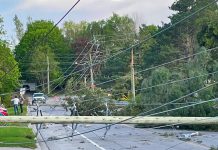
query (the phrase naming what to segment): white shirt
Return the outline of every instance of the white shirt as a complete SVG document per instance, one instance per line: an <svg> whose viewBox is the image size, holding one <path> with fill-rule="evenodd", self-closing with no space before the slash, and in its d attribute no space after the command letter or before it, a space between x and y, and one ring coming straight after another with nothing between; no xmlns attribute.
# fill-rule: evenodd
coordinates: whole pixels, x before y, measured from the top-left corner
<svg viewBox="0 0 218 150"><path fill-rule="evenodd" d="M10 101L13 101L14 105L18 105L19 101L19 99L17 98L15 98Z"/></svg>

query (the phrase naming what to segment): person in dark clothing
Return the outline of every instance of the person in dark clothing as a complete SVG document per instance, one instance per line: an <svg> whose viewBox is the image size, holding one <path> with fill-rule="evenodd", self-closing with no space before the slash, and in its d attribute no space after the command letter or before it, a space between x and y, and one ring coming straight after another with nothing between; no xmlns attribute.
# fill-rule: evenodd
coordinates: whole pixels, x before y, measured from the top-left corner
<svg viewBox="0 0 218 150"><path fill-rule="evenodd" d="M23 113L23 109L24 99L22 95L20 95L20 109L21 113Z"/></svg>

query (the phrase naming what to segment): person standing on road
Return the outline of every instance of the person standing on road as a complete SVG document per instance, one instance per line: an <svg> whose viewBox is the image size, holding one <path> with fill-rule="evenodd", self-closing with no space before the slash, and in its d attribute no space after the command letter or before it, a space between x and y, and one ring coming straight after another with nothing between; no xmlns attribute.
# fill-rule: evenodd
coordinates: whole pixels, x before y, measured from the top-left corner
<svg viewBox="0 0 218 150"><path fill-rule="evenodd" d="M21 115L23 112L23 108L24 100L23 95L20 95L20 107Z"/></svg>
<svg viewBox="0 0 218 150"><path fill-rule="evenodd" d="M19 112L18 111L18 105L20 100L19 100L17 96L15 96L11 101L13 102L14 108L14 112L16 116Z"/></svg>

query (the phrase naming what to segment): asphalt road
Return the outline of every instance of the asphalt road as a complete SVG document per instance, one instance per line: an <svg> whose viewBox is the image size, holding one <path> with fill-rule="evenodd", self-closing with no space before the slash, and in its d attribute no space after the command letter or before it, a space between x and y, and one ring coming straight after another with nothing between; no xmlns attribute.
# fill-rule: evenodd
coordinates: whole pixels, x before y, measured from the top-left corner
<svg viewBox="0 0 218 150"><path fill-rule="evenodd" d="M198 132L201 134L193 137L188 141L179 140L177 136L181 133L185 133L188 134L193 132L191 131L184 131L172 129L173 130L147 129L143 129L135 128L129 125L116 125L111 127L104 139L103 136L106 130L104 129L86 134L67 138L59 140L49 141L45 143L41 142L39 143L42 150L99 150L169 150L188 150L186 149L195 150L209 150L213 146L218 147L218 133L214 132ZM53 124L47 124L43 125L38 136L38 140L42 141L42 136L45 140L50 139L55 139L72 135L72 130L71 125ZM68 115L71 113L66 111L61 107L57 107L41 106L42 114L46 116L55 115ZM96 124L94 125L83 124L79 124L74 134L78 134L84 132L104 126ZM35 116L36 112L34 111L34 107L30 106L29 109L29 114ZM52 98L48 100L48 104L58 104L59 102ZM35 129L35 125L31 126Z"/></svg>

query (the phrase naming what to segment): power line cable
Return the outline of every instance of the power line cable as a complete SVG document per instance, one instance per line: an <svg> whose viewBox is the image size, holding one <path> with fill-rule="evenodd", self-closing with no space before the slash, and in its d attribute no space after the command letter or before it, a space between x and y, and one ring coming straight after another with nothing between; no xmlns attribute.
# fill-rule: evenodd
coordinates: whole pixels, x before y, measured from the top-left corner
<svg viewBox="0 0 218 150"><path fill-rule="evenodd" d="M158 115L156 114L161 114L174 111L177 110L183 109L185 108L194 107L194 106L203 104L216 101L218 100L217 98L213 99L212 99L204 101L198 102L199 103L184 106L175 108L168 110L156 113L150 115L148 116ZM91 130L82 132L83 133L74 134L73 136L77 136L89 133L100 130L106 128L106 126L104 126L102 127ZM38 141L40 144L40 142L44 142L60 140L67 138L72 137L72 135L71 136L67 136L59 138L53 139L48 140L48 139L44 141ZM108 125L107 126L110 126L115 125L119 123L122 123L131 119L133 119L133 117L129 117L131 118L126 119L119 122ZM23 143L21 144L28 143L33 143L31 142L21 142ZM5 142L4 142L0 142L2 144L9 144ZM138 116L134 116L134 118L136 117L140 117L140 115L136 115ZM20 142L15 143L17 144L22 143ZM212 119L214 118L209 118Z"/></svg>
<svg viewBox="0 0 218 150"><path fill-rule="evenodd" d="M82 133L78 135L84 134L84 133ZM91 131L87 131L86 133L89 132ZM98 130L100 130L99 127ZM216 0L215 2L217 2ZM93 132L92 130L91 132ZM211 2L211 4L212 4L212 3ZM206 8L206 7L205 6L205 8ZM116 122L116 124L117 124L117 123ZM110 126L111 126L111 125L110 124ZM75 135L74 134L74 136L75 136Z"/></svg>
<svg viewBox="0 0 218 150"><path fill-rule="evenodd" d="M214 0L216 1L213 1L209 3L203 7L194 12L190 14L178 21L165 28L158 32L152 35L148 35L148 38L143 39L145 40L140 41L137 43L131 46L130 47L123 50L121 50L110 57L103 60L97 63L92 65L93 66L100 64L110 59L115 57L124 52L131 50L131 49L136 47L149 40L170 29L184 21L190 18L196 14L211 6L213 4L217 2L218 0ZM77 73L80 72L85 69L85 68L80 70L76 72L73 73Z"/></svg>
<svg viewBox="0 0 218 150"><path fill-rule="evenodd" d="M143 112L137 115L124 120L122 120L118 122L108 125L101 127L91 130L85 131L81 133L76 134L73 136L78 136L80 135L89 133L103 129L107 127L111 127L112 126L120 123L124 123L124 122L135 118L146 114L149 112L153 111L155 109L150 110L145 112ZM172 109L169 110L156 113L154 113L148 116L154 115L161 114L177 110L190 107L206 103L210 102L217 101L217 98L215 99L204 101L203 101L193 104ZM196 93L207 88L217 84L218 83L214 83L212 84L207 86L190 93L179 98L167 103L163 105L162 106L162 107L164 106L167 104L169 104L182 99L194 94L195 93ZM55 140L59 140L67 138L69 138L69 136L68 136L66 137L65 137L54 139L51 141ZM161 108L161 107L160 107L159 107L156 109ZM50 141L52 140L48 140L46 141Z"/></svg>
<svg viewBox="0 0 218 150"><path fill-rule="evenodd" d="M142 115L148 114L147 113L152 111L156 109L151 109L151 110L141 113L137 115L124 120L122 120L118 122L108 125L101 127L91 130L83 132L79 134L75 134L74 136L76 136L89 133L103 129L107 127L110 127L119 123L124 123L126 121L133 119ZM214 83L210 85L197 90L181 97L170 102L163 105L162 104L162 107L166 105L167 104L169 104L180 100L194 94L195 93L200 92L200 91L210 87L214 85L218 84L218 83ZM179 107L181 108L185 108L201 104L213 101L216 99L212 99L214 100L202 101L198 103L194 104L192 104L187 106ZM169 111L168 109L167 111L160 112L158 113L154 113L153 115L169 112L170 112L170 109ZM172 111L177 110L179 109L177 108L173 109L171 111ZM68 137L64 137L63 138L59 138L59 139L63 139ZM157 108L161 108L161 106L159 107Z"/></svg>
<svg viewBox="0 0 218 150"><path fill-rule="evenodd" d="M55 90L58 86L64 82L67 78L64 78L62 82L61 82L52 89L51 91ZM72 76L72 72L78 67L78 64L70 73ZM83 61L87 55L87 52L86 55L85 54L81 61ZM81 54L85 51L87 44L86 46L85 47L80 54ZM78 60L80 55L79 55L75 61L74 62L74 63ZM93 43L91 47L95 46L94 45ZM86 70L90 69L88 68L84 69ZM90 42L86 43L88 44ZM68 70L67 69L67 71L68 71ZM65 72L66 74L66 71ZM85 72L86 72L86 71L85 70Z"/></svg>
<svg viewBox="0 0 218 150"><path fill-rule="evenodd" d="M182 60L198 55L202 54L202 53L214 51L218 49L218 47L214 47L216 48L213 48L199 52L188 56L177 59L175 59L171 61L164 63L161 64L156 66L152 67L139 71L135 72L135 74L138 74L139 73L148 71L154 69L167 65L168 65L175 62ZM102 82L98 84L95 85L97 86L101 85L115 81L122 78L122 76L114 79L113 79ZM81 90L86 89L84 88L82 89L80 89L73 92L77 92Z"/></svg>
<svg viewBox="0 0 218 150"><path fill-rule="evenodd" d="M90 68L87 68L84 73L72 83L73 86L73 83L74 83L82 78L86 73L89 69ZM54 94L55 95L63 91L65 89L63 89L59 91ZM97 57L96 55L94 62L94 64L97 60ZM99 46L97 46L96 51L98 50ZM86 57L85 55L81 61ZM71 72L73 72L72 70ZM55 89L55 88L54 87L54 89Z"/></svg>
<svg viewBox="0 0 218 150"><path fill-rule="evenodd" d="M43 37L37 41L35 41L35 44L37 44L43 41L48 38L49 34L53 31L64 18L71 12L80 1L81 0L77 0L77 1L64 15L50 30L46 33L44 37ZM11 71L15 69L15 68L18 64L17 62L8 72L3 75L0 79L1 81L4 77L5 79L5 76L10 73L11 73ZM19 59L22 60L26 57L32 54L33 53L27 53L21 58Z"/></svg>
<svg viewBox="0 0 218 150"><path fill-rule="evenodd" d="M201 77L207 76L210 75L217 74L218 72L218 71L215 71L215 72L204 74L203 74L196 76L191 77L183 79L171 81L169 82L159 84L150 86L148 87L137 89L136 90L136 91L140 91L150 89L161 86L163 86L175 83L186 81L194 79ZM124 93L122 92L121 93L117 93L113 95L115 96L120 95ZM94 99L90 99L82 101L83 102L91 101L92 100L96 100ZM106 98L104 97L98 97L101 98Z"/></svg>

